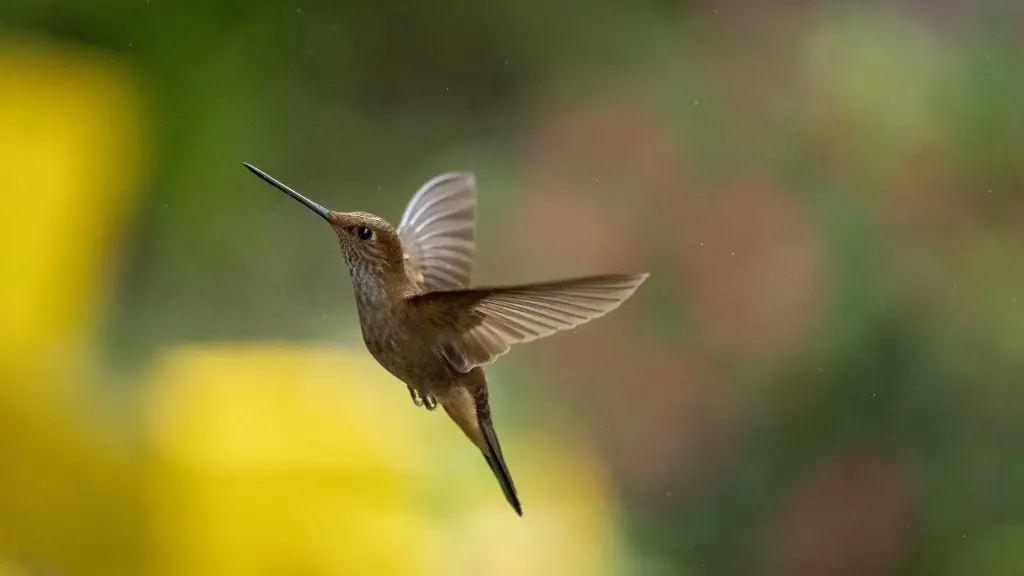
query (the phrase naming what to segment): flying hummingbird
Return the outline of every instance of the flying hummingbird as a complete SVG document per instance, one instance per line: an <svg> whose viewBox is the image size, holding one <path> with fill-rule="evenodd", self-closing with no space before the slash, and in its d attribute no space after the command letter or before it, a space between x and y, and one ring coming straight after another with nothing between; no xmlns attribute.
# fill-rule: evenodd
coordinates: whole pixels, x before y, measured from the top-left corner
<svg viewBox="0 0 1024 576"><path fill-rule="evenodd" d="M600 275L521 285L468 288L474 258L475 178L471 173L446 173L428 180L412 197L397 227L377 216L363 212L336 212L319 205L246 162L245 168L317 213L330 224L338 238L352 280L363 339L370 353L387 371L406 384L414 404L434 411L439 404L481 452L500 484L506 498L519 516L523 515L519 499L493 427L483 366L509 351L513 345L535 340L582 324L610 312L633 294L648 274Z"/></svg>

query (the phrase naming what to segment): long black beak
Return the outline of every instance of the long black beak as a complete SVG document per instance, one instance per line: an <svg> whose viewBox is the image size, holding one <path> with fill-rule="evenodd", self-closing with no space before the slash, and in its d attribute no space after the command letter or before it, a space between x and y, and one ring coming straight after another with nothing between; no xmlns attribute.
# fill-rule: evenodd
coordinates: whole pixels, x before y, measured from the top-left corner
<svg viewBox="0 0 1024 576"><path fill-rule="evenodd" d="M268 183L282 191L306 206L318 214L330 223L330 211L322 206L300 194L261 170L248 163L242 163L246 168Z"/></svg>

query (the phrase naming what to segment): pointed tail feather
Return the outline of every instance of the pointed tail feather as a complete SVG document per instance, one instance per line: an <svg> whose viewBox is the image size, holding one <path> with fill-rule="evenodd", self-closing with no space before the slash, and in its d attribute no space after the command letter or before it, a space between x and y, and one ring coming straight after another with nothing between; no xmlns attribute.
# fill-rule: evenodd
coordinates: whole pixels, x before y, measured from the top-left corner
<svg viewBox="0 0 1024 576"><path fill-rule="evenodd" d="M479 415L479 427L483 434L486 444L486 450L482 450L484 457L498 481L507 500L519 516L522 516L522 510L515 486L502 454L498 439L489 416Z"/></svg>
<svg viewBox="0 0 1024 576"><path fill-rule="evenodd" d="M463 377L462 385L456 386L437 397L446 412L472 442L478 447L498 481L507 500L518 515L522 516L521 505L510 473L506 465L499 442L494 430L487 399L486 385L481 370L476 369Z"/></svg>

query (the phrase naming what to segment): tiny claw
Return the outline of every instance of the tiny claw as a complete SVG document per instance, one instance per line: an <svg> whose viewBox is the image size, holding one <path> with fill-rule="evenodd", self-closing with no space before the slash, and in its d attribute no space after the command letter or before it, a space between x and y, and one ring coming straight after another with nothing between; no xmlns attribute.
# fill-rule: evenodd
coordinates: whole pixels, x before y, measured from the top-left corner
<svg viewBox="0 0 1024 576"><path fill-rule="evenodd" d="M423 405L427 410L432 411L436 410L438 406L437 400L431 395L427 395L423 397Z"/></svg>
<svg viewBox="0 0 1024 576"><path fill-rule="evenodd" d="M413 402L415 406L420 407L424 407L424 402L417 390L411 387L408 388L408 389Z"/></svg>

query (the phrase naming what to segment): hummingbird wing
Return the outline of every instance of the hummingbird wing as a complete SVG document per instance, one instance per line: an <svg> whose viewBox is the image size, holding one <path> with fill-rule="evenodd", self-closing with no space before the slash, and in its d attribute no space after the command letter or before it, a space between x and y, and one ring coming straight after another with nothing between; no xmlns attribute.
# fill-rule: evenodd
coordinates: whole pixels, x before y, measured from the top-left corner
<svg viewBox="0 0 1024 576"><path fill-rule="evenodd" d="M474 176L469 173L445 173L429 180L414 194L404 213L397 230L403 249L405 259L413 277L421 277L420 285L427 291L463 288L468 285L474 260L474 226L476 189Z"/></svg>
<svg viewBox="0 0 1024 576"><path fill-rule="evenodd" d="M409 300L440 332L438 351L455 370L463 373L490 362L509 351L512 346L545 337L562 330L570 329L607 314L632 295L648 274L630 275L603 275L508 287L498 287L432 292L413 297Z"/></svg>

